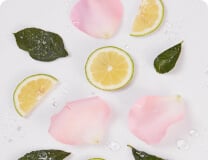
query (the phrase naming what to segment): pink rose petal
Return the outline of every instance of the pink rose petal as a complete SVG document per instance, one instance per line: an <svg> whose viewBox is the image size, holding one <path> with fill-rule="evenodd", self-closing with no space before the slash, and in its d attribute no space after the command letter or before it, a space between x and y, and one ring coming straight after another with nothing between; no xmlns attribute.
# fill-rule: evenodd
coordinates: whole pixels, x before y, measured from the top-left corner
<svg viewBox="0 0 208 160"><path fill-rule="evenodd" d="M166 134L168 127L184 118L185 106L183 99L179 96L170 96L166 97L154 96L150 96L148 97L144 97L139 100L131 109L129 113L128 123L129 127L129 128L134 135L145 142L149 144L154 144L159 143Z"/></svg>
<svg viewBox="0 0 208 160"><path fill-rule="evenodd" d="M123 12L123 8L122 4L120 0L81 0L76 3L71 12L71 20L75 27L89 35L94 37L97 38L109 38L113 36L120 26L122 20Z"/></svg>
<svg viewBox="0 0 208 160"><path fill-rule="evenodd" d="M98 143L102 140L108 125L109 120L110 116L110 112L111 112L109 107L104 101L97 97L76 101L71 103L69 103L64 107L62 111L52 117L49 132L55 139L65 144L75 145L86 144L94 144Z"/></svg>

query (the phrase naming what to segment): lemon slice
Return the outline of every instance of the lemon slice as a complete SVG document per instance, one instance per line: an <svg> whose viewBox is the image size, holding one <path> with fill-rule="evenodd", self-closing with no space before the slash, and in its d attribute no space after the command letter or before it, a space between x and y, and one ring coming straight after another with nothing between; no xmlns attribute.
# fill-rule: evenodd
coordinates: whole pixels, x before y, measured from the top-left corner
<svg viewBox="0 0 208 160"><path fill-rule="evenodd" d="M33 75L26 78L22 81L19 83L14 92L13 97L14 105L17 112L23 117L28 115L35 107L40 100L54 87L58 80L54 77L50 75L42 74L36 74L38 75Z"/></svg>
<svg viewBox="0 0 208 160"><path fill-rule="evenodd" d="M163 20L164 14L164 8L163 4L161 0L142 0L139 11L134 21L131 34L129 35L134 36L143 36L153 32L154 31L159 27Z"/></svg>
<svg viewBox="0 0 208 160"><path fill-rule="evenodd" d="M115 90L123 87L129 83L133 76L134 70L134 64L132 59L129 54L125 51L119 48L111 46L107 46L107 47L100 48L96 50L89 56L87 61L85 67L86 76L89 82L97 88L104 90Z"/></svg>

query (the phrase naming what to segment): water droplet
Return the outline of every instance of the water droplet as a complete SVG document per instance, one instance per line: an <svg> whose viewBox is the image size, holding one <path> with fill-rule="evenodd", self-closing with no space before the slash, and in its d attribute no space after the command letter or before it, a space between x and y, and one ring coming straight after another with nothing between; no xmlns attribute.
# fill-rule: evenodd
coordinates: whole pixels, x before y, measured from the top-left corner
<svg viewBox="0 0 208 160"><path fill-rule="evenodd" d="M52 103L53 107L57 107L58 105L56 101L55 101Z"/></svg>
<svg viewBox="0 0 208 160"><path fill-rule="evenodd" d="M169 33L171 30L171 25L168 23L166 23L164 32L166 33L164 34L169 34Z"/></svg>
<svg viewBox="0 0 208 160"><path fill-rule="evenodd" d="M120 150L121 147L119 143L115 141L113 141L108 144L108 149L113 150L111 151L116 151Z"/></svg>
<svg viewBox="0 0 208 160"><path fill-rule="evenodd" d="M47 160L47 153L43 152L42 151L39 155L39 159L42 160Z"/></svg>
<svg viewBox="0 0 208 160"><path fill-rule="evenodd" d="M52 98L51 100L51 104L55 109L58 105L58 104L55 98Z"/></svg>
<svg viewBox="0 0 208 160"><path fill-rule="evenodd" d="M189 133L190 136L195 137L199 136L199 135L198 131L193 129L194 130L190 130Z"/></svg>
<svg viewBox="0 0 208 160"><path fill-rule="evenodd" d="M139 156L143 158L146 156L142 154Z"/></svg>
<svg viewBox="0 0 208 160"><path fill-rule="evenodd" d="M165 26L169 29L171 29L173 26L171 23L167 22L166 22Z"/></svg>
<svg viewBox="0 0 208 160"><path fill-rule="evenodd" d="M177 148L180 150L188 150L189 149L189 145L186 140L182 139L181 139L177 141Z"/></svg>
<svg viewBox="0 0 208 160"><path fill-rule="evenodd" d="M174 40L178 38L176 37L178 37L180 32L178 24L175 22L174 23L166 22L165 24L164 33L169 40Z"/></svg>
<svg viewBox="0 0 208 160"><path fill-rule="evenodd" d="M129 49L129 45L125 44L124 47L127 49Z"/></svg>
<svg viewBox="0 0 208 160"><path fill-rule="evenodd" d="M48 42L45 41L43 41L42 44L44 45Z"/></svg>

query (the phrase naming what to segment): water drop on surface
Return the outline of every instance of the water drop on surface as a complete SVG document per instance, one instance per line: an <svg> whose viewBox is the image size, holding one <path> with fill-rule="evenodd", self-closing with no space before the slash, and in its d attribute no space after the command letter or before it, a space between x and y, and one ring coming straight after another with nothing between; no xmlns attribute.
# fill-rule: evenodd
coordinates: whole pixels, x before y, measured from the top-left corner
<svg viewBox="0 0 208 160"><path fill-rule="evenodd" d="M52 103L53 107L57 107L58 105L56 101L55 101Z"/></svg>
<svg viewBox="0 0 208 160"><path fill-rule="evenodd" d="M110 149L112 151L116 151L120 150L121 147L119 143L115 141L113 141L109 143L107 147L109 148L107 149Z"/></svg>
<svg viewBox="0 0 208 160"><path fill-rule="evenodd" d="M46 153L45 152L41 152L43 153L40 153L39 158L41 160L47 160L48 157Z"/></svg>
<svg viewBox="0 0 208 160"><path fill-rule="evenodd" d="M189 145L186 140L182 139L181 139L177 141L177 148L180 150L188 150L189 149Z"/></svg>
<svg viewBox="0 0 208 160"><path fill-rule="evenodd" d="M45 41L42 42L43 46L44 45L48 43Z"/></svg>
<svg viewBox="0 0 208 160"><path fill-rule="evenodd" d="M199 135L198 131L193 129L194 130L190 130L189 133L190 136L195 137L199 136Z"/></svg>
<svg viewBox="0 0 208 160"><path fill-rule="evenodd" d="M55 108L59 105L58 104L56 100L55 99L54 97L51 101L51 105Z"/></svg>
<svg viewBox="0 0 208 160"><path fill-rule="evenodd" d="M143 158L146 156L144 154L140 154L140 157Z"/></svg>
<svg viewBox="0 0 208 160"><path fill-rule="evenodd" d="M123 46L127 49L129 48L129 45L125 44L127 45Z"/></svg>

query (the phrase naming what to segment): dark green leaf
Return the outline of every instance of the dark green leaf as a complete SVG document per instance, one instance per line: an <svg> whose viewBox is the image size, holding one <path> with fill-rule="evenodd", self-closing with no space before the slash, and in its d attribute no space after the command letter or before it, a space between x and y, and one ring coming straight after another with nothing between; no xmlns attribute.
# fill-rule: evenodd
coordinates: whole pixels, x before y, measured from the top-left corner
<svg viewBox="0 0 208 160"><path fill-rule="evenodd" d="M41 61L52 61L60 57L64 57L68 56L68 54L64 47L64 44L62 38L57 34L50 32L45 31L37 28L27 28L25 29L20 31L14 34L17 44L19 48L29 52L30 56L34 59Z"/></svg>
<svg viewBox="0 0 208 160"><path fill-rule="evenodd" d="M29 153L28 153L22 157L17 160L62 160L71 154L69 153L64 151L58 150L40 150L38 151L33 151Z"/></svg>
<svg viewBox="0 0 208 160"><path fill-rule="evenodd" d="M178 59L180 55L182 46L182 42L178 44L161 53L155 60L154 62L154 66L157 72L160 73L166 73L173 69L175 66Z"/></svg>
<svg viewBox="0 0 208 160"><path fill-rule="evenodd" d="M145 153L146 152L136 150L135 148L129 145L127 146L130 147L132 149L132 153L135 159L136 160L165 160L156 156Z"/></svg>

